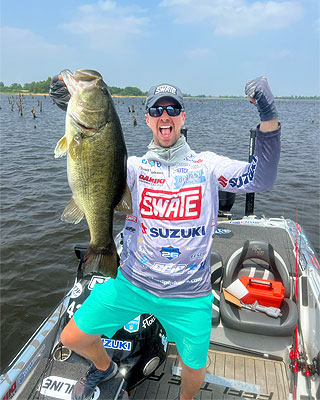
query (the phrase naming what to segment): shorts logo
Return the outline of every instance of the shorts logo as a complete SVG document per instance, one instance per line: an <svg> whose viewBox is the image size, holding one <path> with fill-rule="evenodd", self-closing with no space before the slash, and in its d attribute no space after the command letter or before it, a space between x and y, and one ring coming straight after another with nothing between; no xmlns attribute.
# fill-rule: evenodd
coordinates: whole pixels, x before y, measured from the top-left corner
<svg viewBox="0 0 320 400"><path fill-rule="evenodd" d="M145 188L142 193L139 207L143 218L165 220L190 220L199 218L201 210L202 195L202 191L200 186L182 189L178 191L153 190Z"/></svg>
<svg viewBox="0 0 320 400"><path fill-rule="evenodd" d="M160 252L162 256L168 258L170 260L171 260L178 257L182 253L179 250L179 248L174 248L171 246L169 247L163 247L161 251Z"/></svg>

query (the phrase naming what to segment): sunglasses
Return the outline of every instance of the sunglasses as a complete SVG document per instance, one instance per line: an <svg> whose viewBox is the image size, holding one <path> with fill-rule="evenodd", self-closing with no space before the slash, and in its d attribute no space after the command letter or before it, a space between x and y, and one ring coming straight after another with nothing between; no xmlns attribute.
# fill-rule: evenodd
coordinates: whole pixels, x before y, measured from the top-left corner
<svg viewBox="0 0 320 400"><path fill-rule="evenodd" d="M181 114L182 108L175 106L170 105L168 106L162 106L150 107L148 111L151 117L160 117L163 113L164 110L166 110L167 114L170 116L177 116Z"/></svg>

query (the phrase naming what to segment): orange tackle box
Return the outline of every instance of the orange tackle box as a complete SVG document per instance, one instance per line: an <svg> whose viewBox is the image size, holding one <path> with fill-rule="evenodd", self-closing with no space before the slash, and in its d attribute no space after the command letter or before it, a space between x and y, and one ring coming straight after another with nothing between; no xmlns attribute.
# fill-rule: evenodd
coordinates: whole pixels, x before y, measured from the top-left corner
<svg viewBox="0 0 320 400"><path fill-rule="evenodd" d="M246 287L249 293L242 298L241 299L242 302L248 304L253 304L256 300L261 305L279 308L284 297L284 288L281 282L279 282L257 278L254 278L246 276L242 276L240 279L241 281Z"/></svg>

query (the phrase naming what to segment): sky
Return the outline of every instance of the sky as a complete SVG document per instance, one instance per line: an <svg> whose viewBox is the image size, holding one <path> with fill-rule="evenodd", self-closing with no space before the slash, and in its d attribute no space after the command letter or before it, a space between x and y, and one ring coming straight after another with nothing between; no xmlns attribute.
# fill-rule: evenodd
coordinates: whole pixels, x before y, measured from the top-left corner
<svg viewBox="0 0 320 400"><path fill-rule="evenodd" d="M292 95L309 96L320 95L319 73L320 0L99 0L1 0L1 60L0 80L6 85L44 80L67 68L73 71L79 69L93 69L99 71L108 85L122 87L135 86L146 92L154 84L169 83L179 86L184 93L195 95L244 95L245 82L258 76L266 76L275 96L288 96Z"/></svg>

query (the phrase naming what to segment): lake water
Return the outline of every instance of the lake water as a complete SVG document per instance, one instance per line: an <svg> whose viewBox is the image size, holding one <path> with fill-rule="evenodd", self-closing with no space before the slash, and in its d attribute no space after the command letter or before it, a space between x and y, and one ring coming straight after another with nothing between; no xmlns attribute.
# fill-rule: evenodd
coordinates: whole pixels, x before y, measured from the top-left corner
<svg viewBox="0 0 320 400"><path fill-rule="evenodd" d="M15 104L11 112L8 95L1 95L0 125L1 133L1 155L0 159L1 177L1 370L5 367L43 320L55 307L67 289L73 284L77 263L73 248L75 244L89 242L89 234L85 220L75 226L62 222L60 216L70 198L66 169L66 158L54 159L53 153L56 143L64 133L65 113L53 104L48 96L24 96L22 118ZM276 101L282 124L282 151L276 184L272 191L255 194L255 214L270 217L285 217L295 220L297 208L299 221L304 228L315 249L319 253L320 147L320 101ZM209 100L186 99L188 142L195 151L210 150L235 159L248 160L249 130L258 123L257 109L247 101L239 99ZM151 139L151 132L145 123L141 98L120 98L115 101L122 125L129 155L143 155ZM244 212L245 195L238 196L232 211L241 217ZM122 227L123 217L116 214L114 228L117 233ZM137 126L133 126L132 115L127 109L134 104ZM33 119L32 106L38 118Z"/></svg>

